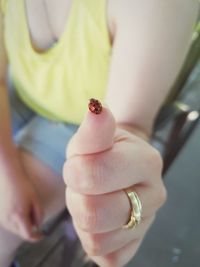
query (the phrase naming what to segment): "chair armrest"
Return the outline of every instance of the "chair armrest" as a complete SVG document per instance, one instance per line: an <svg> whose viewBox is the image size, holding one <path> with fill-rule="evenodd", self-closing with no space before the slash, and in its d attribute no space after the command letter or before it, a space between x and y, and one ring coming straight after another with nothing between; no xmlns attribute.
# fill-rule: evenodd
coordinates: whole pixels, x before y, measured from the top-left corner
<svg viewBox="0 0 200 267"><path fill-rule="evenodd" d="M152 145L156 147L159 150L163 157L164 163L163 174L165 174L186 142L189 138L194 130L197 124L200 119L200 111L191 109L186 105L179 102L175 102L168 110L166 114L171 113L171 115L166 122L165 120L166 126L161 130L157 129L154 134L151 141Z"/></svg>

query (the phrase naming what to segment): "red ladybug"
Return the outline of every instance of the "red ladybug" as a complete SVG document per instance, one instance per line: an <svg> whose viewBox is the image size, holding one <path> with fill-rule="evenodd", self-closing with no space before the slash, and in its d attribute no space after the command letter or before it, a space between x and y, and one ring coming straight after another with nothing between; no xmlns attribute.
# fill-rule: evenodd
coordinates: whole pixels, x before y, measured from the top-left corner
<svg viewBox="0 0 200 267"><path fill-rule="evenodd" d="M100 103L101 102L93 98L91 98L89 103L88 106L89 110L93 113L96 114L100 114L102 111L102 104Z"/></svg>

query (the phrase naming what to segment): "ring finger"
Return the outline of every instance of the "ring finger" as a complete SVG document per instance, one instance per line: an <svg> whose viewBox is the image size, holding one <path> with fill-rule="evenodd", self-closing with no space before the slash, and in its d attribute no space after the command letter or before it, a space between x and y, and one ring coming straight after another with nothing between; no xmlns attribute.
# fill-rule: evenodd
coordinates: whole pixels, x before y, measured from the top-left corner
<svg viewBox="0 0 200 267"><path fill-rule="evenodd" d="M67 206L71 214L73 219L79 228L87 232L94 233L103 233L112 231L116 230L120 228L125 224L126 224L129 218L131 209L130 203L128 197L124 191L119 191L107 194L94 196L88 195L83 195L75 192L67 186L66 192ZM142 219L152 216L162 203L157 199L156 188L151 188L137 185L134 190L138 195L141 201L143 209L142 214Z"/></svg>

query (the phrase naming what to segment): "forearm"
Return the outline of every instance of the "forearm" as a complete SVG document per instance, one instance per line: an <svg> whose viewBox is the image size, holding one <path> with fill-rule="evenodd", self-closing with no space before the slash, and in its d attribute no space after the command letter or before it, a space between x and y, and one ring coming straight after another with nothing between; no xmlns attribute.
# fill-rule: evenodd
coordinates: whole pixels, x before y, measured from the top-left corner
<svg viewBox="0 0 200 267"><path fill-rule="evenodd" d="M12 136L11 123L8 97L8 94L6 86L4 82L3 81L0 85L0 159L1 163L5 158L10 158L11 161L11 157L15 151L14 145L12 140Z"/></svg>
<svg viewBox="0 0 200 267"><path fill-rule="evenodd" d="M0 180L9 180L13 183L17 181L19 181L19 179L23 178L22 171L22 167L21 162L18 151L13 141L12 135L10 111L8 97L8 91L6 87L5 83L1 83L0 88Z"/></svg>
<svg viewBox="0 0 200 267"><path fill-rule="evenodd" d="M8 96L8 92L6 84L7 62L7 57L5 48L3 35L4 29L3 17L0 11L0 163L5 156L9 154L12 154L14 150L13 147L12 136L11 125L10 114Z"/></svg>
<svg viewBox="0 0 200 267"><path fill-rule="evenodd" d="M137 4L127 0L131 14L129 19L125 19L123 16L128 16L127 11L119 17L120 22L116 22L117 26L115 40L113 50L113 56L107 95L106 101L112 110L116 119L119 123L131 125L136 128L143 129L147 134L151 133L153 124L156 116L162 104L166 98L181 68L189 47L193 30L197 16L197 1L179 0L170 0L166 1L154 0L148 1L140 0Z"/></svg>

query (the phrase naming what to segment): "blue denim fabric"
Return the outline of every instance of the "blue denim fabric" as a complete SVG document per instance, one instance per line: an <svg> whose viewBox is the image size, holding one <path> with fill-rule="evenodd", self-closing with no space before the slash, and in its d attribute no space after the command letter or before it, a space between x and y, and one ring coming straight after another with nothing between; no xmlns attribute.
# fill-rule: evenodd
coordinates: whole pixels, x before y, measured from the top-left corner
<svg viewBox="0 0 200 267"><path fill-rule="evenodd" d="M65 158L65 153L67 145L72 136L76 131L78 127L77 125L55 122L42 117L37 114L24 104L17 94L14 88L9 84L9 95L11 111L12 127L13 133L13 137L17 146L22 148L31 153L40 160L44 163L51 167L53 170L62 175L62 171Z"/></svg>

